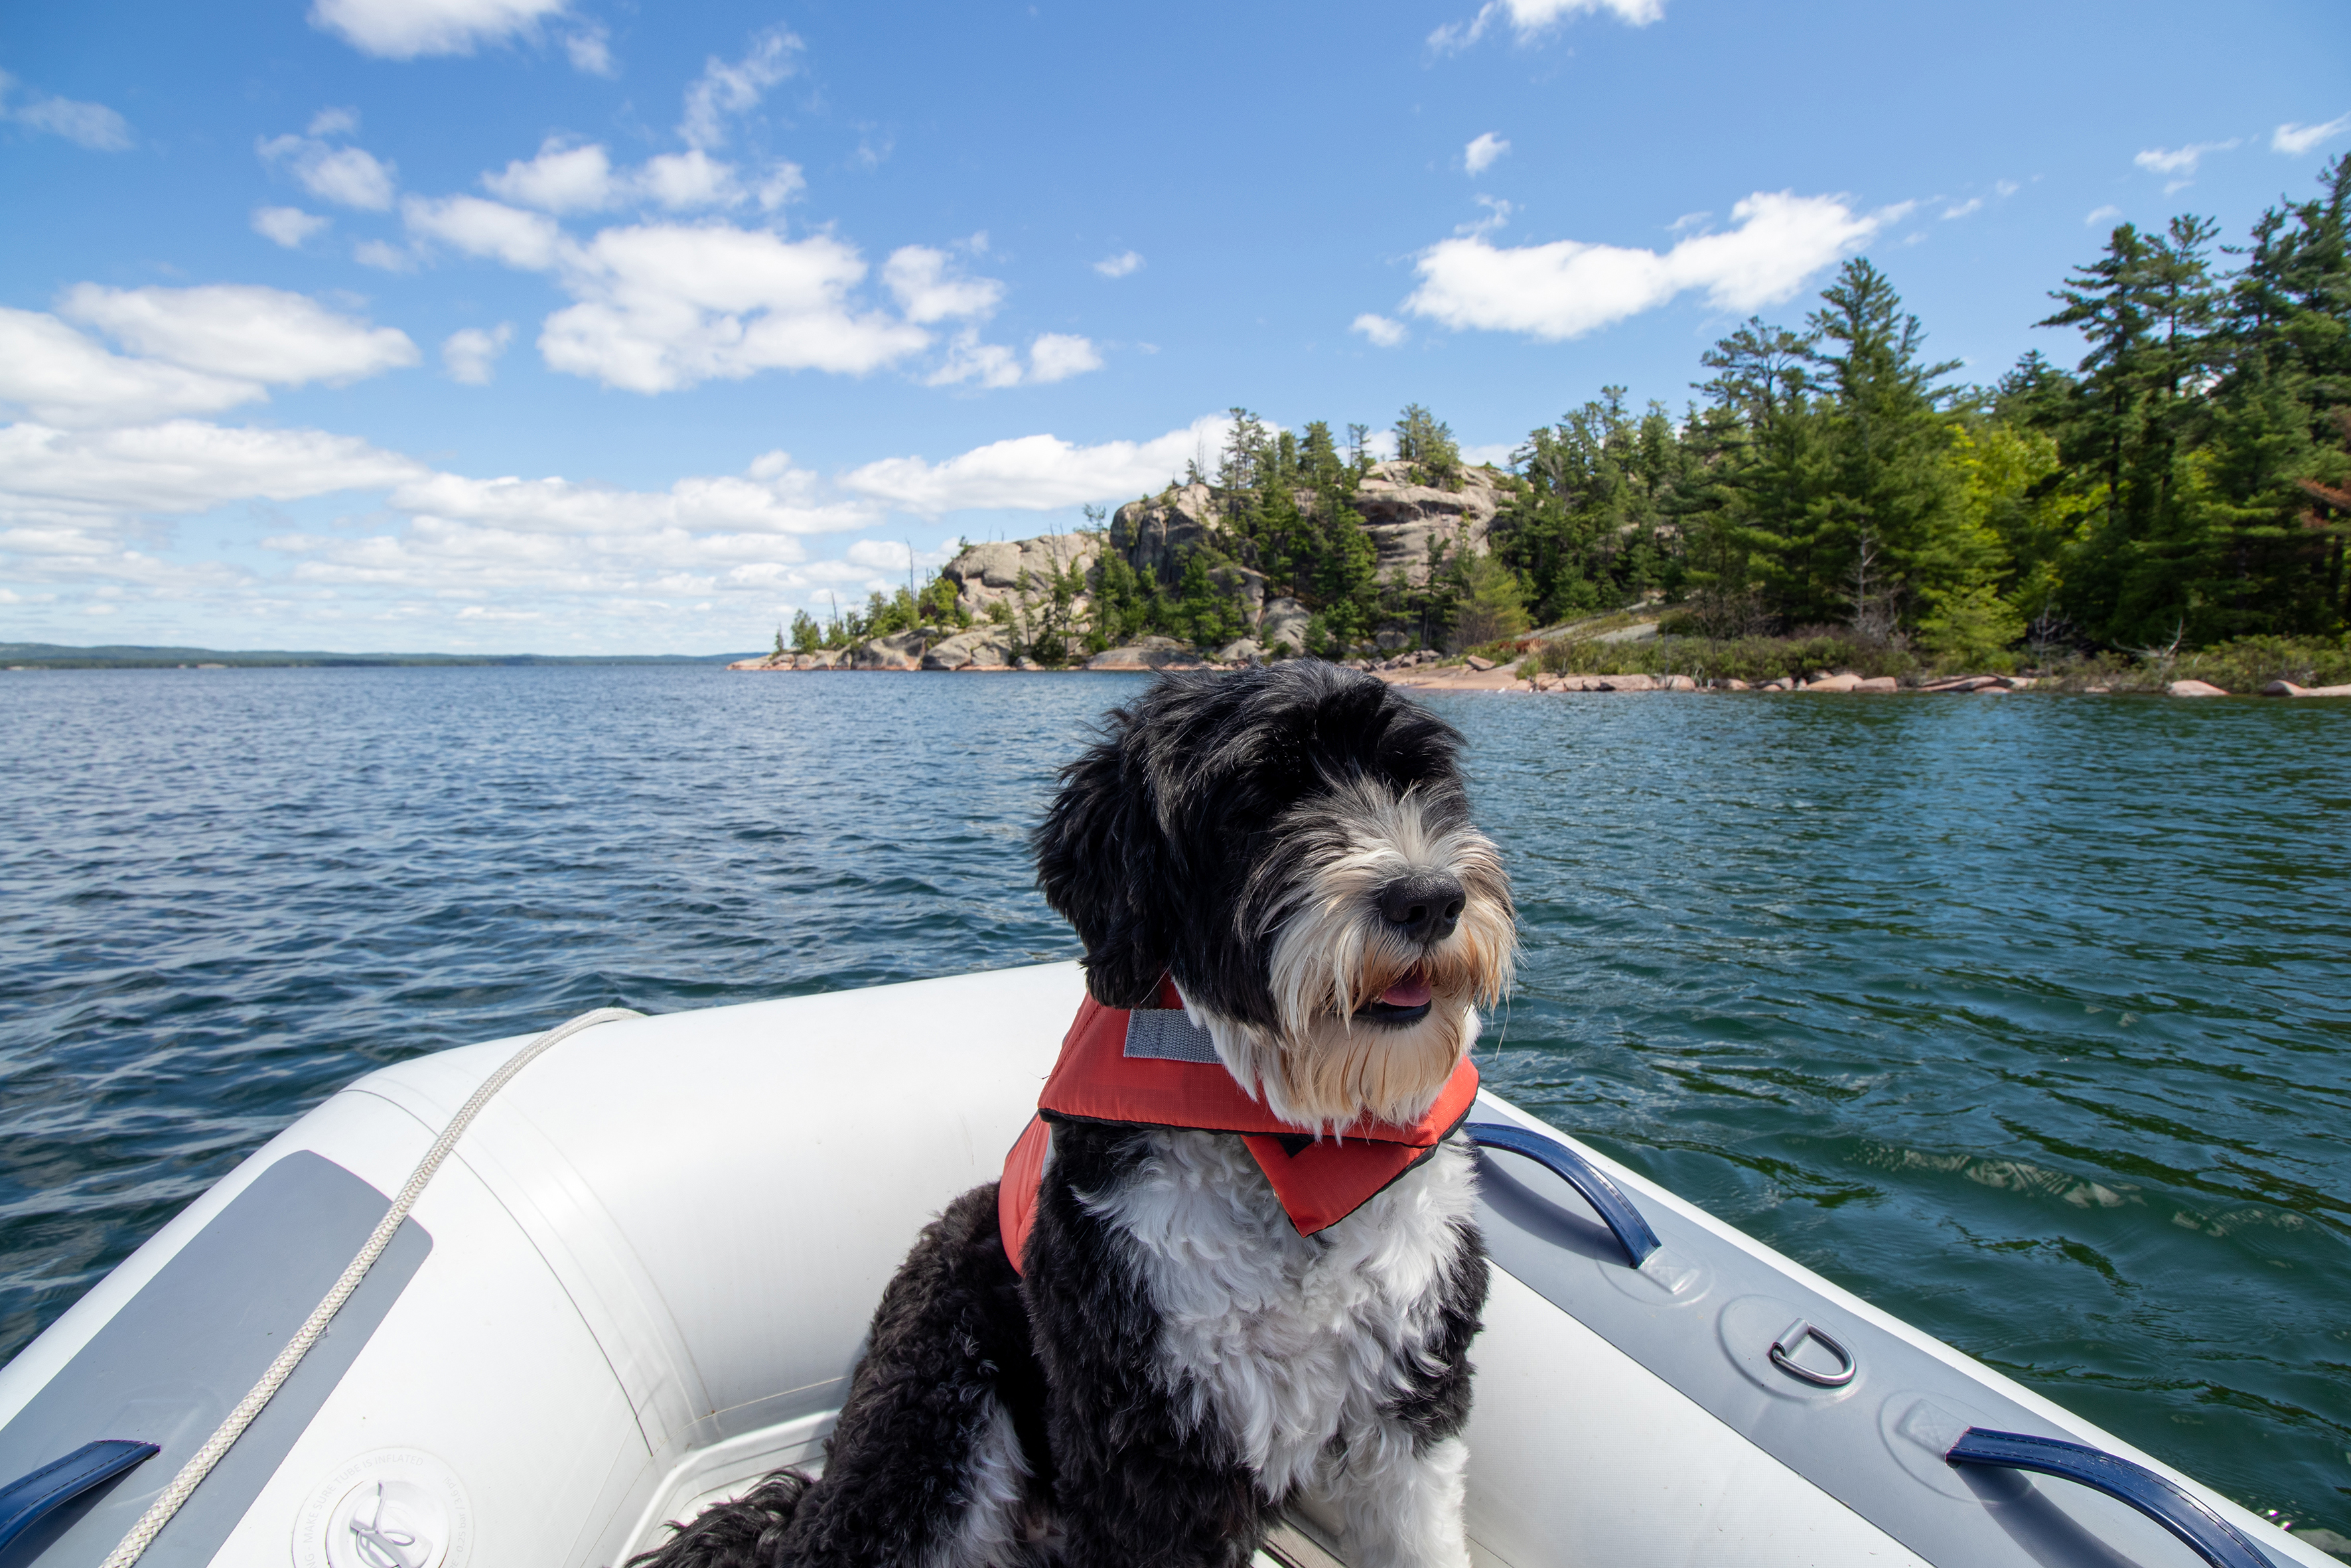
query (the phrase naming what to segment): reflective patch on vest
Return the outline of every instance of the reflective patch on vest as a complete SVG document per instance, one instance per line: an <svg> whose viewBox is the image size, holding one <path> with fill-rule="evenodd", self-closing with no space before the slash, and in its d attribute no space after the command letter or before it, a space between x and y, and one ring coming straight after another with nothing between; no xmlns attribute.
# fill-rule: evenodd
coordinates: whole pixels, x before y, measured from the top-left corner
<svg viewBox="0 0 2351 1568"><path fill-rule="evenodd" d="M1123 1056L1217 1065L1220 1061L1208 1030L1194 1024L1186 1009L1135 1009L1130 1013Z"/></svg>

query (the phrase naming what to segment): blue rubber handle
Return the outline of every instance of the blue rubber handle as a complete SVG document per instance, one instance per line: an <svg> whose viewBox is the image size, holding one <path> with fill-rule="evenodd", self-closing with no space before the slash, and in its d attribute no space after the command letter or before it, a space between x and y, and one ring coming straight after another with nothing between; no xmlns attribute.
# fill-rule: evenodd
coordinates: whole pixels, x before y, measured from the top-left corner
<svg viewBox="0 0 2351 1568"><path fill-rule="evenodd" d="M2031 1470L2077 1482L2131 1505L2168 1530L2214 1568L2274 1568L2273 1563L2210 1507L2168 1479L2135 1463L2094 1448L2068 1441L1970 1427L1946 1454L1948 1463Z"/></svg>
<svg viewBox="0 0 2351 1568"><path fill-rule="evenodd" d="M124 1440L100 1440L88 1444L0 1489L0 1550L8 1545L41 1519L92 1489L132 1469L160 1451L156 1444Z"/></svg>
<svg viewBox="0 0 2351 1568"><path fill-rule="evenodd" d="M1573 1186L1599 1215L1625 1253L1629 1264L1637 1270L1660 1245L1657 1237L1632 1201L1598 1169L1573 1150L1550 1137L1508 1124L1475 1123L1464 1129L1479 1146L1506 1150L1535 1160Z"/></svg>

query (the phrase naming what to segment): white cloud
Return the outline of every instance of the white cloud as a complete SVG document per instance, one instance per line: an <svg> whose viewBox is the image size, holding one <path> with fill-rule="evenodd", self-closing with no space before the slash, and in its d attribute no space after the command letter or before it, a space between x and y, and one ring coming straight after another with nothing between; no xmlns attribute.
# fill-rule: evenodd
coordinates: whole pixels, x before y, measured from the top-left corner
<svg viewBox="0 0 2351 1568"><path fill-rule="evenodd" d="M455 331L444 342L442 351L444 366L452 379L465 384L486 385L493 380L495 362L505 351L513 335L510 324L501 323L494 329L469 328Z"/></svg>
<svg viewBox="0 0 2351 1568"><path fill-rule="evenodd" d="M777 161L758 184L755 193L762 209L770 212L777 210L806 190L805 175L799 165L785 161Z"/></svg>
<svg viewBox="0 0 2351 1568"><path fill-rule="evenodd" d="M883 279L910 321L925 324L950 319L985 317L992 312L1003 298L1004 285L996 279L950 277L950 258L945 252L923 246L906 246L893 252L883 266Z"/></svg>
<svg viewBox="0 0 2351 1568"><path fill-rule="evenodd" d="M1377 314L1366 312L1358 315L1351 325L1350 330L1362 333L1376 347L1392 348L1400 345L1408 335L1407 329L1401 323Z"/></svg>
<svg viewBox="0 0 2351 1568"><path fill-rule="evenodd" d="M1944 209L1940 215L1946 221L1960 219L1970 215L1982 209L1985 204L1983 198L1976 197L1961 202L1954 203Z"/></svg>
<svg viewBox="0 0 2351 1568"><path fill-rule="evenodd" d="M41 424L68 427L131 425L266 400L270 382L345 382L416 361L416 348L402 333L327 310L304 296L244 286L118 290L85 284L67 292L61 313L104 330L141 358L111 352L51 314L0 308L0 402L15 405Z"/></svg>
<svg viewBox="0 0 2351 1568"><path fill-rule="evenodd" d="M131 350L202 372L287 385L317 381L341 383L418 362L414 343L399 330L333 312L305 296L256 286L218 285L187 288L117 289L84 283L66 292L59 313L103 330Z"/></svg>
<svg viewBox="0 0 2351 1568"><path fill-rule="evenodd" d="M1101 368L1103 361L1095 345L1087 338L1074 334L1044 333L1032 340L1025 369L1019 355L1008 346L982 342L976 329L966 329L951 339L945 360L925 378L925 385L949 385L974 382L986 389L1000 389L1026 383L1041 384L1055 382Z"/></svg>
<svg viewBox="0 0 2351 1568"><path fill-rule="evenodd" d="M308 238L329 226L331 219L290 207L265 206L255 210L250 222L255 232L286 248L298 248Z"/></svg>
<svg viewBox="0 0 2351 1568"><path fill-rule="evenodd" d="M499 590L505 604L517 590L566 594L704 594L736 591L768 594L805 584L808 575L789 569L806 558L802 536L872 527L882 516L868 501L819 501L815 476L776 452L755 462L748 476L684 477L665 491L635 491L558 478L481 480L438 472L412 477L392 488L389 505L410 517L405 528L359 538L288 534L264 542L297 559L296 581L343 588L413 590L451 597Z"/></svg>
<svg viewBox="0 0 2351 1568"><path fill-rule="evenodd" d="M405 200L402 213L414 236L525 270L550 271L576 303L548 317L538 342L549 367L644 393L664 392L715 379L741 379L768 369L810 369L861 375L920 351L934 340L922 323L985 311L1001 296L999 282L949 277L945 252L905 246L890 260L888 282L914 319L861 308L852 295L869 270L855 246L825 233L793 242L768 231L714 222L692 225L657 223L607 227L584 242L567 236L552 218L475 196ZM986 364L949 380L993 373Z"/></svg>
<svg viewBox="0 0 2351 1568"><path fill-rule="evenodd" d="M0 559L12 581L70 584L96 602L264 597L254 571L216 562L162 561L134 548L158 518L195 514L242 501L295 502L347 492L381 492L362 533L286 531L263 542L290 563L267 588L273 614L302 603L348 622L357 612L455 617L465 602L496 596L485 613L529 619L549 613L532 593L662 611L682 597L731 594L768 614L778 594L857 572L841 562L802 570L806 536L873 527L883 516L870 499L821 497L818 479L780 452L765 455L743 476L686 476L663 490L639 491L563 479L477 478L444 473L357 439L313 430L239 430L181 419L135 429L77 434L25 423L0 428Z"/></svg>
<svg viewBox="0 0 2351 1568"><path fill-rule="evenodd" d="M684 477L664 491L637 491L554 477L531 481L514 477L480 480L439 472L413 478L395 487L390 498L394 508L416 514L527 532L580 536L625 534L648 530L719 530L731 535L794 536L867 528L881 519L871 505L856 501L819 501L817 477L778 452L755 464L758 475Z"/></svg>
<svg viewBox="0 0 2351 1568"><path fill-rule="evenodd" d="M567 35L563 41L570 64L582 73L609 78L617 73L609 47L609 35L602 24L590 24Z"/></svg>
<svg viewBox="0 0 2351 1568"><path fill-rule="evenodd" d="M850 295L868 271L855 247L827 234L792 242L770 233L710 223L699 225L652 225L609 228L563 254L564 286L580 302L549 317L538 342L550 367L631 390L653 393L715 379L739 379L768 369L812 369L861 375L928 347L931 336L917 325L856 308Z"/></svg>
<svg viewBox="0 0 2351 1568"><path fill-rule="evenodd" d="M789 77L797 69L797 54L804 47L799 38L781 27L772 27L754 37L750 49L741 60L729 64L714 56L707 57L705 71L686 90L684 119L678 128L680 136L693 148L705 150L721 146L726 140L726 118L755 108L768 89Z"/></svg>
<svg viewBox="0 0 2351 1568"><path fill-rule="evenodd" d="M1490 131L1479 134L1467 145L1464 154L1464 167L1468 173L1474 176L1481 173L1511 149L1510 141Z"/></svg>
<svg viewBox="0 0 2351 1568"><path fill-rule="evenodd" d="M474 196L457 195L431 200L412 196L402 202L402 218L412 235L444 243L465 254L496 259L517 269L538 271L551 268L569 242L552 219Z"/></svg>
<svg viewBox="0 0 2351 1568"><path fill-rule="evenodd" d="M349 489L380 488L421 478L429 471L413 460L376 447L359 438L316 431L226 427L193 420L180 419L131 428L72 433L26 422L0 428L0 495L20 510L29 501L95 517L131 513L198 513L230 502L254 498L287 501Z"/></svg>
<svg viewBox="0 0 2351 1568"><path fill-rule="evenodd" d="M34 91L20 92L17 79L5 71L0 71L0 120L60 137L92 151L127 151L135 144L128 122L116 110L99 103L74 100Z"/></svg>
<svg viewBox="0 0 2351 1568"><path fill-rule="evenodd" d="M1456 225L1455 234L1464 235L1485 235L1507 227L1510 215L1515 209L1513 204L1504 199L1480 193L1474 198L1478 204L1487 209L1487 216Z"/></svg>
<svg viewBox="0 0 2351 1568"><path fill-rule="evenodd" d="M497 41L532 29L542 20L562 13L567 0L315 0L308 16L312 26L336 34L364 53L399 60L431 55L470 54L478 44Z"/></svg>
<svg viewBox="0 0 2351 1568"><path fill-rule="evenodd" d="M1514 443L1462 445L1460 454L1465 462L1472 465L1485 465L1506 469L1512 464L1515 448Z"/></svg>
<svg viewBox="0 0 2351 1568"><path fill-rule="evenodd" d="M0 308L0 404L14 405L42 424L74 427L139 423L185 413L212 413L267 396L264 385L252 379L205 374L168 364L115 355L49 314Z"/></svg>
<svg viewBox="0 0 2351 1568"><path fill-rule="evenodd" d="M903 573L914 564L914 554L907 541L865 539L853 542L844 553L843 560L852 565L869 570Z"/></svg>
<svg viewBox="0 0 2351 1568"><path fill-rule="evenodd" d="M639 174L639 184L648 197L664 207L674 211L738 204L746 198L730 163L712 159L698 147L682 153L661 155L648 160Z"/></svg>
<svg viewBox="0 0 2351 1568"><path fill-rule="evenodd" d="M1008 346L981 342L976 329L966 329L951 340L946 359L925 380L925 384L936 386L976 382L983 388L998 389L1018 385L1023 377L1019 355Z"/></svg>
<svg viewBox="0 0 2351 1568"><path fill-rule="evenodd" d="M347 136L356 134L360 124L357 110L346 107L329 107L316 113L304 132L314 139L340 135Z"/></svg>
<svg viewBox="0 0 2351 1568"><path fill-rule="evenodd" d="M1573 338L1665 304L1685 291L1702 288L1710 306L1744 312L1791 298L1814 274L1852 253L1908 210L1907 204L1863 214L1839 197L1757 192L1735 206L1731 231L1686 236L1667 252L1569 241L1517 247L1496 247L1481 236L1447 239L1422 252L1416 267L1422 280L1404 308L1455 329L1477 329L1520 332L1547 341Z"/></svg>
<svg viewBox="0 0 2351 1568"><path fill-rule="evenodd" d="M286 168L305 189L320 199L362 210L381 211L390 209L396 186L396 168L357 147L333 147L316 135L298 136L288 134L258 141L256 150L265 161ZM327 123L332 117L331 131L350 129L342 111L330 111L313 124Z"/></svg>
<svg viewBox="0 0 2351 1568"><path fill-rule="evenodd" d="M1054 382L1102 368L1103 361L1093 343L1083 336L1046 332L1038 336L1030 344L1029 380L1039 384Z"/></svg>
<svg viewBox="0 0 2351 1568"><path fill-rule="evenodd" d="M2095 208L2086 214L2084 220L2085 226L2095 225L2103 221L2112 219L2120 219L2123 215L2123 211L2120 207L2109 204Z"/></svg>
<svg viewBox="0 0 2351 1568"><path fill-rule="evenodd" d="M1093 270L1104 277L1114 278L1127 277L1139 270L1145 265L1144 258L1138 253L1131 249L1092 263Z"/></svg>
<svg viewBox="0 0 2351 1568"><path fill-rule="evenodd" d="M381 239L369 239L359 243L353 246L353 259L362 265L395 273L404 273L416 270L416 256L405 249Z"/></svg>
<svg viewBox="0 0 2351 1568"><path fill-rule="evenodd" d="M2166 185L2167 193L2179 190L2193 182L2203 156L2212 152L2232 150L2241 144L2239 138L2225 141L2190 144L2178 149L2147 149L2137 153L2133 161L2140 169L2172 177Z"/></svg>
<svg viewBox="0 0 2351 1568"><path fill-rule="evenodd" d="M864 465L841 478L842 488L905 510L931 515L974 508L1047 510L1098 501L1121 500L1157 489L1189 461L1220 450L1230 424L1228 416L1212 415L1148 442L1115 441L1082 447L1046 434L992 443L935 465L916 456L891 458Z"/></svg>
<svg viewBox="0 0 2351 1568"><path fill-rule="evenodd" d="M799 193L806 185L802 170L789 162L778 162L748 189L736 166L695 148L682 153L656 155L633 171L616 170L606 149L598 143L574 146L551 136L533 159L511 161L505 169L482 175L483 187L509 203L556 214L600 211L629 204L650 203L673 211L741 204L756 197L763 209L773 211Z"/></svg>
<svg viewBox="0 0 2351 1568"><path fill-rule="evenodd" d="M1489 0L1469 22L1440 26L1427 39L1428 46L1445 53L1464 48L1478 41L1496 20L1507 20L1519 42L1527 42L1579 14L1605 12L1634 26L1645 26L1663 18L1665 0Z"/></svg>
<svg viewBox="0 0 2351 1568"><path fill-rule="evenodd" d="M2290 122L2278 125L2273 132L2271 145L2273 152L2297 156L2305 154L2325 142L2351 130L2351 112L2320 124L2304 125Z"/></svg>
<svg viewBox="0 0 2351 1568"><path fill-rule="evenodd" d="M560 138L549 137L532 161L512 160L503 171L483 174L481 183L487 191L508 203L555 213L602 210L612 204L616 196L611 162L602 145L567 146Z"/></svg>

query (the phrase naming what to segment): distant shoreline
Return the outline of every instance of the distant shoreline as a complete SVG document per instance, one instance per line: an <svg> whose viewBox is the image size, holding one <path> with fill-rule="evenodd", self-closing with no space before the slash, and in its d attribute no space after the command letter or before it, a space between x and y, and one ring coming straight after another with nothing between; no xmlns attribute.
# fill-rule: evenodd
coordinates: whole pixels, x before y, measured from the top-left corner
<svg viewBox="0 0 2351 1568"><path fill-rule="evenodd" d="M610 665L724 665L750 655L736 653L702 655L658 654L572 655L402 653L345 653L324 651L228 651L193 647L142 645L77 646L30 643L0 643L0 672L71 669L377 668L456 666Z"/></svg>

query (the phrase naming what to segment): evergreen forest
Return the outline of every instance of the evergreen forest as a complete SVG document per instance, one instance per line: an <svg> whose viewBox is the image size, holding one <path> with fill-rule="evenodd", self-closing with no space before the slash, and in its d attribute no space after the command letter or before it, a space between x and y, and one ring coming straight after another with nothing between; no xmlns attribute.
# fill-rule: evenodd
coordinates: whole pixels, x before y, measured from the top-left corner
<svg viewBox="0 0 2351 1568"><path fill-rule="evenodd" d="M1671 631L1709 640L1836 636L1850 646L1903 649L1946 666L2071 652L2172 653L2250 638L2315 640L2340 648L2351 607L2345 557L2351 495L2351 155L2326 168L2316 197L2268 209L2240 245L2223 245L2210 220L2182 215L2158 234L2123 224L2053 290L2043 328L2076 331L2086 352L2071 367L2031 351L1990 387L1959 382L1884 271L1865 257L1848 261L1798 326L1749 319L1700 356L1706 377L1678 413L1656 402L1636 410L1616 386L1526 437L1507 473L1483 476L1501 492L1487 552L1432 559L1425 589L1383 578L1349 499L1374 463L1367 427L1272 429L1239 408L1215 472L1183 476L1212 486L1218 523L1163 582L1109 549L1085 579L1036 584L1040 636L1026 639L1050 663L1156 631L1210 648L1241 630L1233 567L1312 611L1307 651L1335 658L1381 645L1472 647L1635 604L1662 604ZM797 635L804 647L946 620L954 600L936 581ZM1395 423L1395 456L1417 482L1452 489L1465 483L1464 461L1446 423L1416 405ZM1082 625L1067 612L1080 593L1092 604Z"/></svg>

